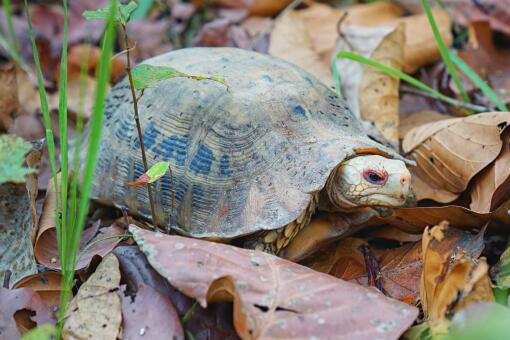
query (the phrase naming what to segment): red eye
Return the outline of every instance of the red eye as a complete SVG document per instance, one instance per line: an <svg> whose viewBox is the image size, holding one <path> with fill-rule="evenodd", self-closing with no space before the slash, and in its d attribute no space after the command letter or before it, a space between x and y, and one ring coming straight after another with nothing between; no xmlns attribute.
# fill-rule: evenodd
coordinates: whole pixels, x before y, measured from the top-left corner
<svg viewBox="0 0 510 340"><path fill-rule="evenodd" d="M386 172L384 171L370 169L363 171L363 176L365 180L372 184L381 185L385 183L388 177Z"/></svg>

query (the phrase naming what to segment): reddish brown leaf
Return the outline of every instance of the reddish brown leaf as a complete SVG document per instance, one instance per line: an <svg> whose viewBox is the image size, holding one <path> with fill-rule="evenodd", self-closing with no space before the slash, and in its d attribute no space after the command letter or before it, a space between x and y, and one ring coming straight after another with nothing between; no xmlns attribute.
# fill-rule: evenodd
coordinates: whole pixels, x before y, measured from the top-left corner
<svg viewBox="0 0 510 340"><path fill-rule="evenodd" d="M164 235L147 231L131 226L131 230L137 243L147 256L150 264L186 295L194 297L205 307L208 302L234 300L234 324L239 336L246 338L292 337L309 338L313 336L320 338L331 337L342 338L363 337L368 338L375 337L396 338L413 322L417 314L416 308L401 304L378 293L343 281L271 255L251 250L242 249L231 246L177 236Z"/></svg>
<svg viewBox="0 0 510 340"><path fill-rule="evenodd" d="M19 281L15 284L14 288L29 288L36 292L40 298L49 308L56 311L59 305L59 300L61 289L61 281L62 277L60 273L56 272L45 272L36 274L26 277Z"/></svg>
<svg viewBox="0 0 510 340"><path fill-rule="evenodd" d="M16 339L20 338L20 334L16 325L17 322L21 323L20 328L25 329L24 325L40 325L46 323L55 324L55 319L49 307L44 304L37 294L32 290L28 288L23 288L10 290L0 287L0 339ZM15 321L14 316L16 313L23 310L28 310L36 313L31 317L29 313L25 313Z"/></svg>
<svg viewBox="0 0 510 340"><path fill-rule="evenodd" d="M151 339L184 339L184 335L180 319L175 308L167 296L160 293L151 287L146 285L142 285L138 287L136 296L132 297L121 294L122 310L122 322L123 328L122 339L138 339L142 336Z"/></svg>
<svg viewBox="0 0 510 340"><path fill-rule="evenodd" d="M143 174L135 181L126 183L126 185L131 186L141 186L145 185L149 183L150 178L147 174Z"/></svg>

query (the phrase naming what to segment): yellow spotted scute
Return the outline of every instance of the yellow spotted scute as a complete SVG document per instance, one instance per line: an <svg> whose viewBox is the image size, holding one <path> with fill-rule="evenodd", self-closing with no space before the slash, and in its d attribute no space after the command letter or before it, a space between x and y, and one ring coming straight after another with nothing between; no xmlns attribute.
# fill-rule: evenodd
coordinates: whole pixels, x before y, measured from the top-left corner
<svg viewBox="0 0 510 340"><path fill-rule="evenodd" d="M161 161L170 161L171 171L153 184L159 222L181 233L197 237L211 237L230 238L259 231L278 229L296 220L307 221L309 216L303 213L310 205L312 195L322 189L332 170L347 157L354 157L354 149L378 149L385 153L399 157L392 151L369 139L342 99L313 76L296 66L271 56L233 48L191 48L178 50L144 61L148 65L171 67L190 74L201 76L222 76L228 86L215 81L175 78L164 80L146 89L139 103L140 117L149 166ZM123 80L113 88L106 101L105 126L93 191L94 198L128 210L132 214L151 217L146 188L125 186L141 175L143 171L128 82ZM287 229L287 234L269 235L268 239L278 238L283 245L299 228Z"/></svg>

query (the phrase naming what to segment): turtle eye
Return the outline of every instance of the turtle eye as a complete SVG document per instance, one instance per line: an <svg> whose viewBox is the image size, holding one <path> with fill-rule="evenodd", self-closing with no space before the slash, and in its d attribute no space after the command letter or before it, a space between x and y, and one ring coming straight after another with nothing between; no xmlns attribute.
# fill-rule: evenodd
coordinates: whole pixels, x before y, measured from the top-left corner
<svg viewBox="0 0 510 340"><path fill-rule="evenodd" d="M370 169L363 171L363 176L365 180L372 184L381 185L382 185L386 182L387 178L387 174L385 172L371 169Z"/></svg>

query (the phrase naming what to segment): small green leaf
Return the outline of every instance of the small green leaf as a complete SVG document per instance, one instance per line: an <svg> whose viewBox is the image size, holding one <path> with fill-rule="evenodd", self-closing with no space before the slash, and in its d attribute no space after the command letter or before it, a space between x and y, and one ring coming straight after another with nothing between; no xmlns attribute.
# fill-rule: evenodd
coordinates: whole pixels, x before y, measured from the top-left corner
<svg viewBox="0 0 510 340"><path fill-rule="evenodd" d="M16 183L21 183L25 182L25 175L35 172L35 169L28 168L23 166L25 156L31 149L31 145L20 138L10 135L2 135L0 138L0 185L7 182Z"/></svg>
<svg viewBox="0 0 510 340"><path fill-rule="evenodd" d="M499 261L494 269L496 273L495 280L497 287L507 289L505 288L510 288L510 246L502 254Z"/></svg>
<svg viewBox="0 0 510 340"><path fill-rule="evenodd" d="M159 162L154 165L136 180L133 182L128 182L127 185L130 186L140 186L155 182L157 180L166 174L170 166L170 162L166 162L162 161L164 162Z"/></svg>
<svg viewBox="0 0 510 340"><path fill-rule="evenodd" d="M31 330L24 334L21 340L49 340L56 339L57 331L57 330L54 325L48 324L43 324Z"/></svg>
<svg viewBox="0 0 510 340"><path fill-rule="evenodd" d="M118 3L117 6L117 12L114 19L115 23L119 23L125 25L130 19L133 12L138 6L134 0L125 5ZM110 11L110 5L108 4L101 8L93 11L87 10L83 12L83 16L88 20L100 20L107 21Z"/></svg>
<svg viewBox="0 0 510 340"><path fill-rule="evenodd" d="M198 80L210 80L215 81L227 86L227 84L224 77L218 75L210 76L202 76L187 74L170 67L162 66L154 66L146 64L142 64L135 67L132 72L134 85L136 89L141 90L155 85L159 82L168 79L178 77L183 77Z"/></svg>

